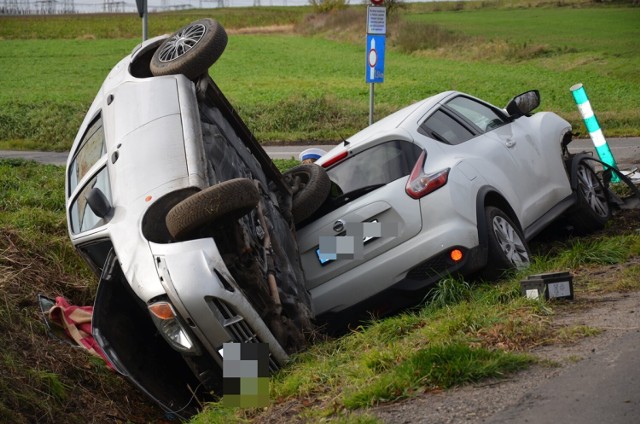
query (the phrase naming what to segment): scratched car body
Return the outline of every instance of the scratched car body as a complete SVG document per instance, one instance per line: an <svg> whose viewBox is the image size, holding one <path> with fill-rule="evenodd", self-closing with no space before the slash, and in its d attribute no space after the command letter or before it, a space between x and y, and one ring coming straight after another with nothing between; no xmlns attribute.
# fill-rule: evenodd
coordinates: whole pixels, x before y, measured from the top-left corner
<svg viewBox="0 0 640 424"><path fill-rule="evenodd" d="M536 90L517 95L504 110L467 94L453 91L443 92L401 110L375 123L334 148L315 163L326 168L333 185L332 194L314 216L298 226L298 243L315 313L329 315L365 307L367 302L395 307L403 299L415 301L416 293L445 276L460 273L467 276L478 271L493 279L509 268L525 268L531 260L527 242L560 216L567 216L577 232L588 232L602 227L610 215L605 188L583 156L571 156L566 148L571 139L571 125L552 112L532 113L541 100ZM322 250L319 240L324 237L337 239Z"/></svg>
<svg viewBox="0 0 640 424"><path fill-rule="evenodd" d="M448 273L468 274L484 269L495 275L507 269L528 265L527 240L563 213L573 215L576 227L586 231L603 225L609 214L601 183L587 164L565 150L571 136L569 124L551 112L530 114L540 100L536 91L517 96L505 110L459 92L444 92L403 109L356 134L321 158L316 165L300 165L282 176L207 72L212 62L201 57L220 57L227 36L215 21L201 20L188 25L173 35L157 37L139 45L111 70L92 104L74 142L67 162L66 207L70 239L100 280L94 306L93 335L115 368L165 409L184 418L198 408L198 400L220 390L224 343L269 343L271 371L285 364L289 353L305 348L305 336L314 331L312 320L345 319L351 311L367 308L382 297L394 310ZM320 249L321 240L334 239L334 249Z"/></svg>

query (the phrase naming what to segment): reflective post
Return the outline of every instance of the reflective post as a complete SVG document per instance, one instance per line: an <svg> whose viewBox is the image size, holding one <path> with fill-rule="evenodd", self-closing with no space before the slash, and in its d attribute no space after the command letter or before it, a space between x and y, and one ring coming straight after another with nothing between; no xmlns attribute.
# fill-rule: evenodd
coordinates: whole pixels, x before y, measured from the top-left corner
<svg viewBox="0 0 640 424"><path fill-rule="evenodd" d="M601 161L617 169L617 165L609 146L606 141L596 117L593 111L582 83L578 83L571 87L570 90L577 105L596 150L597 154ZM612 176L612 182L620 182L619 178L615 172Z"/></svg>

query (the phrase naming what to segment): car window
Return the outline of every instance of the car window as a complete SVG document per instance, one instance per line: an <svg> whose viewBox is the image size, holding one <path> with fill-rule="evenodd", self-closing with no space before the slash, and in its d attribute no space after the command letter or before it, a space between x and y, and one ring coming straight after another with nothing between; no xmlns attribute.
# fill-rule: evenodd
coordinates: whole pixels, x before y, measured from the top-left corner
<svg viewBox="0 0 640 424"><path fill-rule="evenodd" d="M73 192L78 184L91 168L106 152L105 140L102 119L99 115L94 122L90 125L84 135L79 148L69 168L69 193Z"/></svg>
<svg viewBox="0 0 640 424"><path fill-rule="evenodd" d="M460 96L449 101L446 105L464 117L478 127L479 130L483 132L487 132L499 127L507 123L507 118L497 110L486 105L466 97Z"/></svg>
<svg viewBox="0 0 640 424"><path fill-rule="evenodd" d="M413 143L401 141L390 141L373 147L357 154L339 163L327 171L332 181L337 184L342 193L349 193L370 186L385 184L410 174L422 150Z"/></svg>
<svg viewBox="0 0 640 424"><path fill-rule="evenodd" d="M71 229L74 234L90 230L104 224L104 220L96 215L89 206L87 201L87 197L92 188L96 188L100 189L106 197L109 202L112 200L107 167L105 166L99 170L97 174L87 182L74 200L71 206L70 213Z"/></svg>
<svg viewBox="0 0 640 424"><path fill-rule="evenodd" d="M472 132L451 116L441 110L436 110L419 128L419 132L427 136L446 144L456 145L464 142L475 136Z"/></svg>

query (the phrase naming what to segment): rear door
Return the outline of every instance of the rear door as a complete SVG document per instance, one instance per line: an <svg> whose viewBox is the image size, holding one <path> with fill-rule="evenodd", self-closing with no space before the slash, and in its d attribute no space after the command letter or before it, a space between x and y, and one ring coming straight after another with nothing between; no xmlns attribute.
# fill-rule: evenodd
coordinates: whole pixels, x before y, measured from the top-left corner
<svg viewBox="0 0 640 424"><path fill-rule="evenodd" d="M327 170L333 184L330 200L325 205L322 216L298 230L298 242L308 290L313 288L339 275L372 259L418 234L422 226L419 201L411 198L405 193L405 184L422 150L409 141L392 140L380 143L355 153Z"/></svg>

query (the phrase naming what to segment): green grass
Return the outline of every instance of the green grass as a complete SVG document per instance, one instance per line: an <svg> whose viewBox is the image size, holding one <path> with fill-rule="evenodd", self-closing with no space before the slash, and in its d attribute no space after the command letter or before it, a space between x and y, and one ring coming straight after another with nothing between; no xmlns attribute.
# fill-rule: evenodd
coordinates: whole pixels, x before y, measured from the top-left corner
<svg viewBox="0 0 640 424"><path fill-rule="evenodd" d="M42 319L36 296L41 293L49 297L64 296L74 305L92 305L98 278L87 268L71 244L67 231L64 207L64 168L27 161L0 159L0 331L3 336L0 351L0 422L15 423L37 422L42 423L66 422L71 423L89 422L107 414L128 418L144 416L151 422L162 416L115 373L107 369L104 363L81 350L49 337Z"/></svg>
<svg viewBox="0 0 640 424"><path fill-rule="evenodd" d="M0 16L0 39L86 39L131 38L138 39L141 35L141 21L137 14L92 14L33 16ZM241 28L280 25L290 25L300 21L304 14L311 10L307 7L278 7L206 9L158 13L149 13L148 26L150 36L173 32L180 27L200 18L212 17L219 21L224 27L231 30Z"/></svg>
<svg viewBox="0 0 640 424"><path fill-rule="evenodd" d="M640 8L623 6L567 8L492 8L478 9L478 3L470 3L461 11L432 11L435 5L412 5L403 13L397 40L392 32L387 53L385 83L376 85L375 118L442 90L453 89L467 92L502 106L511 96L530 88L540 89L542 97L541 109L554 111L571 121L578 133L587 134L568 89L577 82L583 82L606 136L640 135L640 73L640 46L636 41L640 36ZM367 126L369 89L364 82L364 47L361 40L343 20L338 19L313 37L288 34L230 35L228 48L210 73L261 141L335 141ZM0 148L63 150L69 148L81 119L110 69L138 43L136 16L27 17L0 18L0 62L9 64L0 75ZM233 9L211 12L159 14L151 16L151 35L168 32L197 17L214 14L229 28L301 22L305 14L295 8L260 8L260 14ZM364 19L364 9L358 6L342 12L348 19ZM402 27L417 45L402 53ZM421 40L440 40L435 45L420 46ZM341 29L331 35L348 41L329 40L333 29Z"/></svg>

